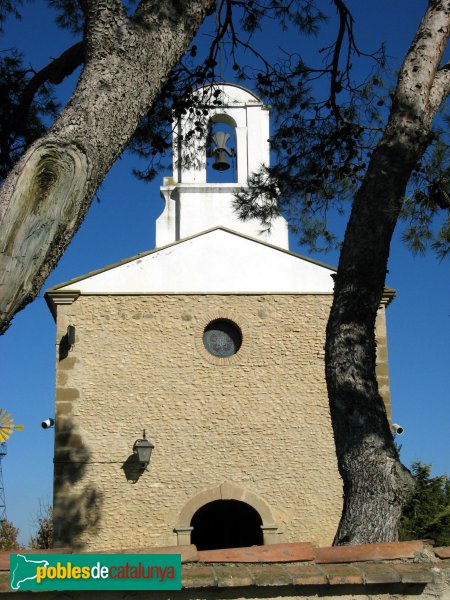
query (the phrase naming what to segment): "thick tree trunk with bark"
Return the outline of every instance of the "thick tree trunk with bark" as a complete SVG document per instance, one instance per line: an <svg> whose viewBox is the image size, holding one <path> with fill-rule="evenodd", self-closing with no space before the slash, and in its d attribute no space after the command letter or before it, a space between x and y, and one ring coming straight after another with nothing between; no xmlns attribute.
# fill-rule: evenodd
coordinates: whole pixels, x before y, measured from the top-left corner
<svg viewBox="0 0 450 600"><path fill-rule="evenodd" d="M166 76L185 51L214 0L164 1L142 0L132 18L127 18L120 0L91 0L86 2L85 66L71 100L47 134L31 146L6 179L0 194L0 333L6 330L15 313L36 297L44 281L56 264L81 223L97 189L116 159L127 145L141 118L150 108Z"/></svg>
<svg viewBox="0 0 450 600"><path fill-rule="evenodd" d="M327 328L326 355L326 374L339 468L344 484L344 510L334 544L372 543L395 540L402 509L413 489L412 477L401 464L393 440L383 402L379 393L375 373L376 350L374 329L376 316L384 287L391 240L411 173L431 141L431 122L443 100L448 94L450 81L448 65L438 68L449 35L450 19L450 0L430 0L427 10L401 70L386 130L373 155L363 182L355 198L341 253L335 284L334 300Z"/></svg>

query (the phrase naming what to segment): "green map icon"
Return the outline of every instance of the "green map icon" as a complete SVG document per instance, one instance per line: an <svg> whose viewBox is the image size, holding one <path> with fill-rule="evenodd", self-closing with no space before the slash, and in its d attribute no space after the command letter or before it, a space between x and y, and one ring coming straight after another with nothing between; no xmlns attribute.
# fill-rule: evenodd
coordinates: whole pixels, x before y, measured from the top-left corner
<svg viewBox="0 0 450 600"><path fill-rule="evenodd" d="M37 565L47 567L50 563L45 560L31 560L21 554L17 554L16 556L11 555L11 572L10 585L11 589L16 590L21 589L21 585L26 581L30 581L37 578L36 569Z"/></svg>

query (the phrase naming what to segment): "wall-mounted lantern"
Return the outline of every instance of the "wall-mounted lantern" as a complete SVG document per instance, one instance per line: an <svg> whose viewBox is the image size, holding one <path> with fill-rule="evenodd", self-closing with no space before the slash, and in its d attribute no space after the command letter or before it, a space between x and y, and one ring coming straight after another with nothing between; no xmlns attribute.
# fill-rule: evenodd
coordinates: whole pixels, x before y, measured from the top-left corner
<svg viewBox="0 0 450 600"><path fill-rule="evenodd" d="M67 330L66 337L67 335L67 344L69 349L71 349L75 344L75 327L72 325L68 325Z"/></svg>
<svg viewBox="0 0 450 600"><path fill-rule="evenodd" d="M146 438L146 433L144 429L143 434L143 438L136 440L133 446L133 451L137 458L143 470L147 467L150 461L151 453L155 446Z"/></svg>

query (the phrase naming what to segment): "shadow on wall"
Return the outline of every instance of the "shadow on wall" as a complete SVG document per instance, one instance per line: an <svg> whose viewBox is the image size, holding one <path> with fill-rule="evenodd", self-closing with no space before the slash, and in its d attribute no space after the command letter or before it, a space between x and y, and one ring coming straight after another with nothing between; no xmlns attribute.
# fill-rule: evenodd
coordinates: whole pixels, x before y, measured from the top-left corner
<svg viewBox="0 0 450 600"><path fill-rule="evenodd" d="M142 467L142 464L140 463L136 454L132 453L126 460L121 467L123 470L126 478L129 483L136 484L140 478L147 469Z"/></svg>
<svg viewBox="0 0 450 600"><path fill-rule="evenodd" d="M77 432L70 417L58 417L55 438L54 479L54 540L55 546L69 546L79 550L82 546L81 537L86 530L95 531L101 520L102 495L91 482L82 487L78 484L83 480L87 466L90 460L90 454L81 437Z"/></svg>
<svg viewBox="0 0 450 600"><path fill-rule="evenodd" d="M59 346L59 361L60 361L68 357L69 352L71 347L69 341L68 334L66 333L61 339Z"/></svg>

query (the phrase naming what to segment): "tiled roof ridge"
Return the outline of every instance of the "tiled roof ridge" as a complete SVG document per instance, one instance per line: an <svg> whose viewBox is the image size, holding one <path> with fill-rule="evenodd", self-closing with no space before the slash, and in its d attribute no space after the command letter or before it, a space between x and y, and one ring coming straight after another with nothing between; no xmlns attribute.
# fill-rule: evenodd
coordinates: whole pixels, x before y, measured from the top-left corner
<svg viewBox="0 0 450 600"><path fill-rule="evenodd" d="M433 540L415 540L411 541L326 547L314 547L310 542L296 543L282 543L263 546L254 546L246 548L223 549L217 550L198 551L198 561L203 562L242 562L246 563L263 562L299 562L310 561L318 564L389 560L400 559L412 559L427 546L432 546Z"/></svg>

